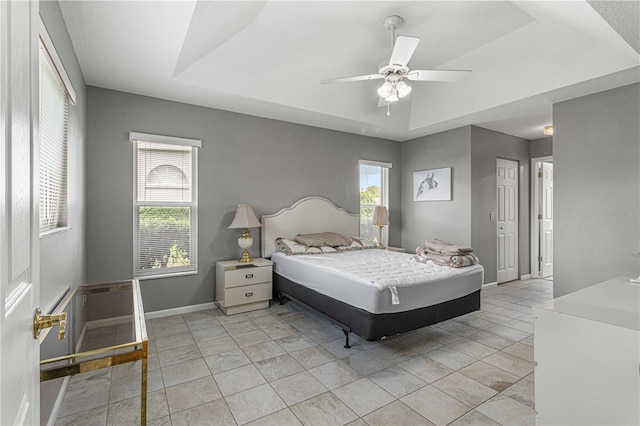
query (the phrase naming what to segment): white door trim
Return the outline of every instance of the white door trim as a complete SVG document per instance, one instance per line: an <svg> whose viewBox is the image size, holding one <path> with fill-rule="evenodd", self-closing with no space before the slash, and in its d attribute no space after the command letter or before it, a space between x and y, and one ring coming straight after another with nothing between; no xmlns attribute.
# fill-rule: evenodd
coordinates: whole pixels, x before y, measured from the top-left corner
<svg viewBox="0 0 640 426"><path fill-rule="evenodd" d="M553 162L553 156L546 156L542 157L536 157L531 159L531 183L532 181L530 196L531 196L530 207L531 211L530 216L530 227L531 231L530 238L531 248L530 246L531 278L539 278L541 274L538 261L539 249L539 229L538 214L540 206L539 203L539 184L538 175L539 163L546 162Z"/></svg>

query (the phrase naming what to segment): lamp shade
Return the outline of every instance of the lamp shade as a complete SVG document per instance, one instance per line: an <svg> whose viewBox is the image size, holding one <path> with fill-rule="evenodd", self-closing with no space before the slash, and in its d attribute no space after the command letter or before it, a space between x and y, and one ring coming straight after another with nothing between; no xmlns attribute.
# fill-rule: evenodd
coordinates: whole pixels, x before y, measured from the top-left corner
<svg viewBox="0 0 640 426"><path fill-rule="evenodd" d="M411 86L407 85L404 81L401 81L396 84L396 88L398 92L398 96L399 98L403 98L407 96L411 91L412 90Z"/></svg>
<svg viewBox="0 0 640 426"><path fill-rule="evenodd" d="M392 89L393 85L389 82L385 82L377 91L378 95L383 98L385 98L391 94Z"/></svg>
<svg viewBox="0 0 640 426"><path fill-rule="evenodd" d="M393 87L390 93L390 95L383 99L388 102L395 102L399 100L397 88Z"/></svg>
<svg viewBox="0 0 640 426"><path fill-rule="evenodd" d="M231 224L228 228L232 229L237 228L246 228L261 227L261 224L258 220L251 206L244 204L238 204L235 216Z"/></svg>
<svg viewBox="0 0 640 426"><path fill-rule="evenodd" d="M374 208L372 224L377 226L388 225L389 225L389 218L387 208L384 206L377 206Z"/></svg>

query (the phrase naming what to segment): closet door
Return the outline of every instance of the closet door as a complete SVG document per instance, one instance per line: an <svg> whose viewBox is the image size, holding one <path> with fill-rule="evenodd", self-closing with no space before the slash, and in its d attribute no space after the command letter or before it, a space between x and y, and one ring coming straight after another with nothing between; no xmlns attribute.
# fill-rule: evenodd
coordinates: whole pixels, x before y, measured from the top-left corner
<svg viewBox="0 0 640 426"><path fill-rule="evenodd" d="M518 162L501 159L497 159L496 178L497 198L497 282L500 283L518 279Z"/></svg>

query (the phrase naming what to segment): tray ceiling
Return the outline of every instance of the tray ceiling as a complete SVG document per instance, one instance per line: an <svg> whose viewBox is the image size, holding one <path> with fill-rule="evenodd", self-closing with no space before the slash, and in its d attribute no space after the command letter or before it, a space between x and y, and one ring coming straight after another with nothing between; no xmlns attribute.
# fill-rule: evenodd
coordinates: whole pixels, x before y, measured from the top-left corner
<svg viewBox="0 0 640 426"><path fill-rule="evenodd" d="M60 1L61 9L87 84L95 86L286 121L401 141L469 124L473 124L530 139L542 138L542 128L551 122L552 103L640 81L638 2L532 1L386 1L272 1L262 2L240 1ZM375 73L389 57L392 47L390 34L381 23L386 16L400 14L407 22L396 33L422 38L410 62L409 68L472 69L469 80L459 83L409 82L414 89L408 97L391 105L391 116L386 116L386 108L378 108L377 88L381 80L321 85L322 79Z"/></svg>

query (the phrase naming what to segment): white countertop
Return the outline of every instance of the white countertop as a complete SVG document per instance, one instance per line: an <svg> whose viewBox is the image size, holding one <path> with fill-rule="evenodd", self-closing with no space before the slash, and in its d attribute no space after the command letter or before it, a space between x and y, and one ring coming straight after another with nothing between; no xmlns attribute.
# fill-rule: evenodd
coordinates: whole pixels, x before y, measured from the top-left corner
<svg viewBox="0 0 640 426"><path fill-rule="evenodd" d="M535 306L533 310L543 309L596 321L635 330L640 331L640 285L636 283L631 283L628 277L619 277L585 288Z"/></svg>

